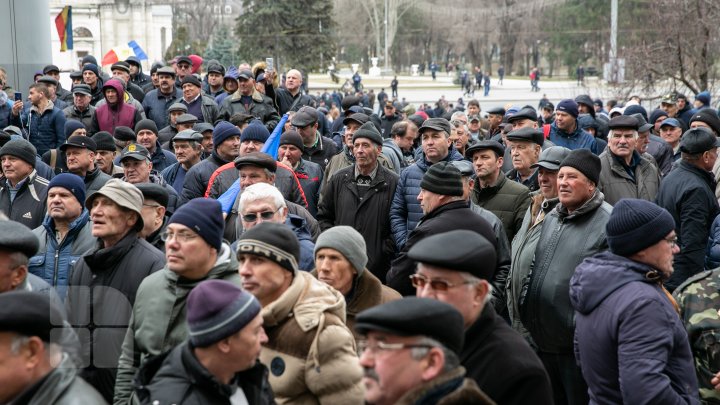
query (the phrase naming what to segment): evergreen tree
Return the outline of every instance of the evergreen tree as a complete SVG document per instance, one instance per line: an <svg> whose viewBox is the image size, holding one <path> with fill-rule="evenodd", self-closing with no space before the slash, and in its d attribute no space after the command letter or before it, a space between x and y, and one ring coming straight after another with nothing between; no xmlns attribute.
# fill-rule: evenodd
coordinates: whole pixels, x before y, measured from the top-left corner
<svg viewBox="0 0 720 405"><path fill-rule="evenodd" d="M238 62L237 54L235 42L229 28L225 25L221 25L214 33L210 44L206 50L204 56L205 60L215 59L225 66L236 66Z"/></svg>
<svg viewBox="0 0 720 405"><path fill-rule="evenodd" d="M264 0L243 0L243 13L238 17L235 32L240 43L238 53L239 57L249 63L263 61L268 57L275 57L275 66L280 66L281 70L296 68L307 72L311 70L320 68L336 54L336 44L334 36L333 7L333 0L302 0L298 1Z"/></svg>

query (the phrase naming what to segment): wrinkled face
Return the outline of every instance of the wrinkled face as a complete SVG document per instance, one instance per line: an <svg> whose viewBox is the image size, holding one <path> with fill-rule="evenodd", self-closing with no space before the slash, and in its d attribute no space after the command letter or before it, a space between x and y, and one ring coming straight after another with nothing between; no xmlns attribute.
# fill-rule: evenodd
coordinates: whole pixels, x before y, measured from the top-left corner
<svg viewBox="0 0 720 405"><path fill-rule="evenodd" d="M116 69L111 72L113 78L119 78L126 82L127 84L130 80L130 74L127 72L123 70L119 69Z"/></svg>
<svg viewBox="0 0 720 405"><path fill-rule="evenodd" d="M532 142L518 141L517 140L509 142L511 145L511 154L513 167L518 170L526 170L530 169L530 166L538 161L539 155L541 150L540 146Z"/></svg>
<svg viewBox="0 0 720 405"><path fill-rule="evenodd" d="M162 225L162 219L166 212L165 208L156 201L151 199L145 198L142 205L141 214L143 220L144 226L138 235L142 238L146 238L154 232Z"/></svg>
<svg viewBox="0 0 720 405"><path fill-rule="evenodd" d="M437 208L442 205L441 195L432 192L421 188L421 189L417 197L417 199L420 203L423 213L427 214L431 212Z"/></svg>
<svg viewBox="0 0 720 405"><path fill-rule="evenodd" d="M32 172L33 168L30 164L19 158L11 155L3 155L0 159L4 176L14 185L16 184L28 176Z"/></svg>
<svg viewBox="0 0 720 405"><path fill-rule="evenodd" d="M636 132L633 129L617 128L611 131L608 140L608 147L613 154L624 159L630 159L637 144L637 140L635 136Z"/></svg>
<svg viewBox="0 0 720 405"><path fill-rule="evenodd" d="M668 114L669 117L674 118L677 116L678 108L677 104L675 104L663 103L665 102L661 103L660 109L664 111Z"/></svg>
<svg viewBox="0 0 720 405"><path fill-rule="evenodd" d="M190 101L196 98L200 93L200 87L194 86L196 85L189 83L185 83L187 84L182 85L183 96L185 100Z"/></svg>
<svg viewBox="0 0 720 405"><path fill-rule="evenodd" d="M292 279L292 274L275 262L264 257L245 253L238 254L239 268L239 273L242 280L242 288L251 293L258 299L263 307L264 307L276 300L287 289Z"/></svg>
<svg viewBox="0 0 720 405"><path fill-rule="evenodd" d="M99 167L101 171L108 173L112 170L114 158L115 158L116 152L112 151L98 150L95 156L95 164Z"/></svg>
<svg viewBox="0 0 720 405"><path fill-rule="evenodd" d="M54 187L48 190L47 205L47 214L56 221L70 222L81 215L83 209L82 205L70 191L63 187Z"/></svg>
<svg viewBox="0 0 720 405"><path fill-rule="evenodd" d="M123 209L114 202L103 195L99 195L93 199L90 211L90 216L92 223L92 235L97 238L104 239L115 239L124 236L135 224L137 220L137 213Z"/></svg>
<svg viewBox="0 0 720 405"><path fill-rule="evenodd" d="M84 83L88 85L92 88L96 87L98 77L95 73L89 70L85 70L82 75Z"/></svg>
<svg viewBox="0 0 720 405"><path fill-rule="evenodd" d="M365 402L376 405L388 405L395 404L404 394L422 383L422 371L426 359L418 360L413 359L409 347L397 350L367 349L360 354L360 363L363 368L364 376L362 381L365 387ZM382 332L370 331L367 335L367 342L370 347L375 346L379 342L390 344L399 343L411 344L416 342L418 338L397 336Z"/></svg>
<svg viewBox="0 0 720 405"><path fill-rule="evenodd" d="M647 150L648 145L650 141L649 134L650 136L650 134L649 130L644 132L638 132L638 136L636 140L636 150L641 154L645 153Z"/></svg>
<svg viewBox="0 0 720 405"><path fill-rule="evenodd" d="M356 131L360 128L361 124L357 122L353 121L348 121L348 123L345 127L344 137L346 145L351 148L352 148L352 137Z"/></svg>
<svg viewBox="0 0 720 405"><path fill-rule="evenodd" d="M660 135L665 141L674 146L678 144L682 135L682 129L678 127L674 127L670 125L665 125L660 128Z"/></svg>
<svg viewBox="0 0 720 405"><path fill-rule="evenodd" d="M297 90L302 83L302 77L299 71L295 70L290 70L286 75L285 87L286 87L288 91L293 92Z"/></svg>
<svg viewBox="0 0 720 405"><path fill-rule="evenodd" d="M138 160L131 158L127 158L121 161L121 164L123 168L126 181L132 184L144 183L149 182L149 179L152 167L152 163L146 160Z"/></svg>
<svg viewBox="0 0 720 405"><path fill-rule="evenodd" d="M273 185L274 181L274 176L269 176L265 169L257 166L246 165L239 168L239 176L241 188L243 189L257 183L264 182Z"/></svg>
<svg viewBox="0 0 720 405"><path fill-rule="evenodd" d="M549 170L541 166L542 167L538 167L538 177L539 189L542 195L545 199L549 199L554 198L558 196L557 183L558 171Z"/></svg>
<svg viewBox="0 0 720 405"><path fill-rule="evenodd" d="M258 313L258 315L247 325L237 333L228 338L228 342L230 349L227 355L227 359L228 363L234 366L235 372L240 372L252 368L258 359L263 345L268 342L268 338L264 330L262 313Z"/></svg>
<svg viewBox="0 0 720 405"><path fill-rule="evenodd" d="M452 128L450 136L450 140L454 145L456 149L460 150L464 150L469 140L469 133L466 131L464 126L460 125L460 126Z"/></svg>
<svg viewBox="0 0 720 405"><path fill-rule="evenodd" d="M10 403L24 391L33 384L33 378L31 373L33 368L27 351L21 348L19 353L14 353L11 349L13 339L17 334L10 332L0 332L0 403Z"/></svg>
<svg viewBox="0 0 720 405"><path fill-rule="evenodd" d="M472 160L476 175L480 178L494 177L503 163L503 158L496 156L495 152L488 149L480 150L473 153Z"/></svg>
<svg viewBox="0 0 720 405"><path fill-rule="evenodd" d="M89 106L91 98L89 95L87 95L80 93L75 93L73 96L73 102L75 106L79 109L83 110L87 108Z"/></svg>
<svg viewBox="0 0 720 405"><path fill-rule="evenodd" d="M158 77L160 91L165 94L170 94L173 90L175 80L173 76L165 74L159 74Z"/></svg>
<svg viewBox="0 0 720 405"><path fill-rule="evenodd" d="M244 95L248 96L253 94L254 88L254 80L250 79L238 78L237 82L238 84L238 89L242 95Z"/></svg>
<svg viewBox="0 0 720 405"><path fill-rule="evenodd" d="M207 75L209 85L213 87L218 87L222 85L223 81L223 76L218 73L212 72Z"/></svg>
<svg viewBox="0 0 720 405"><path fill-rule="evenodd" d="M491 128L495 128L499 126L502 121L503 117L503 115L497 114L489 114L488 117L488 121L490 125Z"/></svg>
<svg viewBox="0 0 720 405"><path fill-rule="evenodd" d="M422 146L423 151L427 160L433 163L437 163L447 156L451 142L448 136L443 132L430 129L427 129L421 134Z"/></svg>
<svg viewBox="0 0 720 405"><path fill-rule="evenodd" d="M213 259L215 250L204 239L191 229L186 226L176 223L172 223L167 226L166 231L168 235L173 235L173 238L167 237L165 245L165 250L166 262L169 269L178 275L190 278L196 278L197 274L191 275L197 273L199 269L209 269L209 263L214 263Z"/></svg>
<svg viewBox="0 0 720 405"><path fill-rule="evenodd" d="M157 134L155 134L152 130L142 129L137 134L137 142L143 146L150 151L154 151L156 147L157 138Z"/></svg>
<svg viewBox="0 0 720 405"><path fill-rule="evenodd" d="M217 151L218 155L224 159L229 161L234 159L239 156L240 146L240 137L241 136L237 135L226 138L220 145L217 145Z"/></svg>
<svg viewBox="0 0 720 405"><path fill-rule="evenodd" d="M416 274L423 277L428 280L423 287L416 287L416 296L426 298L434 299L451 305L457 309L463 316L464 320L474 319L478 311L478 307L482 307L485 296L475 283L469 283L460 272L443 269L433 266L426 265L418 262ZM447 282L449 286L446 290L437 290L432 287L432 281L441 280Z"/></svg>
<svg viewBox="0 0 720 405"><path fill-rule="evenodd" d="M363 168L372 168L376 165L378 156L381 152L381 146L377 145L373 142L366 138L358 137L353 144L353 151L358 167Z"/></svg>
<svg viewBox="0 0 720 405"><path fill-rule="evenodd" d="M636 254L633 259L649 265L663 273L666 278L669 278L673 272L673 257L680 252L680 248L677 242L677 237L675 231L671 231L666 237L653 245Z"/></svg>
<svg viewBox="0 0 720 405"><path fill-rule="evenodd" d="M209 130L202 133L203 138L201 142L201 143L203 147L204 151L209 153L212 151L213 147L213 141L212 137L213 135L213 131Z"/></svg>
<svg viewBox="0 0 720 405"><path fill-rule="evenodd" d="M65 154L66 154L66 159L67 167L70 172L82 172L90 170L93 168L95 159L95 153L88 149L76 147L67 147Z"/></svg>
<svg viewBox="0 0 720 405"><path fill-rule="evenodd" d="M582 173L573 167L565 166L560 168L558 175L558 189L560 202L570 211L574 211L591 198L595 190L595 185Z"/></svg>
<svg viewBox="0 0 720 405"><path fill-rule="evenodd" d="M287 209L281 207L277 207L272 199L262 199L260 200L252 201L245 203L242 209L240 218L244 230L246 231L263 222L285 223Z"/></svg>
<svg viewBox="0 0 720 405"><path fill-rule="evenodd" d="M570 131L575 127L576 120L573 116L565 112L561 111L555 111L555 122L558 128L566 131Z"/></svg>
<svg viewBox="0 0 720 405"><path fill-rule="evenodd" d="M300 160L302 156L302 150L297 147L297 146L289 144L285 144L280 146L278 152L278 160L281 161L284 159L288 160L292 166L296 165Z"/></svg>
<svg viewBox="0 0 720 405"><path fill-rule="evenodd" d="M239 156L244 156L248 154L253 152L257 152L261 151L262 147L263 147L264 143L257 140L245 140L240 142Z"/></svg>
<svg viewBox="0 0 720 405"><path fill-rule="evenodd" d="M537 122L529 119L518 119L512 121L512 130L515 130L523 128L537 128Z"/></svg>
<svg viewBox="0 0 720 405"><path fill-rule="evenodd" d="M352 265L341 253L334 249L328 248L322 248L317 251L315 255L315 264L319 280L333 287L344 295L350 292L352 288L353 281L357 272Z"/></svg>
<svg viewBox="0 0 720 405"><path fill-rule="evenodd" d="M104 92L105 98L108 104L116 104L119 100L117 91L116 90L111 88L107 88Z"/></svg>
<svg viewBox="0 0 720 405"><path fill-rule="evenodd" d="M198 145L189 141L174 141L173 144L175 155L178 161L182 164L188 163L188 164L197 162L200 158L201 148L195 149L192 144Z"/></svg>

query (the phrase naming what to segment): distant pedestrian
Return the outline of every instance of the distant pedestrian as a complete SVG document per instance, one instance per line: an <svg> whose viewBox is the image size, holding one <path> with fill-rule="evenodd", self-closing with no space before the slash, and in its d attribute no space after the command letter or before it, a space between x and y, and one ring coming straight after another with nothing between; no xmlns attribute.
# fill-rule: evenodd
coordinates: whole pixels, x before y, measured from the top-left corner
<svg viewBox="0 0 720 405"><path fill-rule="evenodd" d="M503 84L504 74L505 76L505 70L504 65L500 65L497 72L499 77L498 84L501 85Z"/></svg>
<svg viewBox="0 0 720 405"><path fill-rule="evenodd" d="M578 86L582 86L584 84L585 70L583 65L580 65L576 70L577 84Z"/></svg>
<svg viewBox="0 0 720 405"><path fill-rule="evenodd" d="M391 82L392 97L396 98L397 96L398 98L398 83L397 76L394 76L394 78Z"/></svg>
<svg viewBox="0 0 720 405"><path fill-rule="evenodd" d="M488 71L487 70L483 76L483 79L484 95L486 98L489 94L490 88L490 72Z"/></svg>

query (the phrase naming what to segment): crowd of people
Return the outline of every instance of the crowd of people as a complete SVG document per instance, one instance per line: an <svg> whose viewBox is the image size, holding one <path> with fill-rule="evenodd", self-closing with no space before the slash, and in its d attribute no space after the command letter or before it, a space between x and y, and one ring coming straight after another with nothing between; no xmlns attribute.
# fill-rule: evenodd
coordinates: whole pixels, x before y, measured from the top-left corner
<svg viewBox="0 0 720 405"><path fill-rule="evenodd" d="M554 103L543 96L539 106L498 105L483 113L477 101L415 106L398 103L396 77L390 97L381 89L377 113L361 88L343 97L307 94L300 71L292 69L280 75L262 62L231 67L185 55L153 67L147 76L135 57L111 65L111 77L88 55L68 91L60 85L58 66L47 65L27 90L27 98L15 97L0 69L0 214L0 403L227 404L492 404L717 403L720 399L719 328L720 200L720 120L707 91L696 95L693 106L677 91L664 96L655 110L638 98L610 103L584 95Z"/></svg>

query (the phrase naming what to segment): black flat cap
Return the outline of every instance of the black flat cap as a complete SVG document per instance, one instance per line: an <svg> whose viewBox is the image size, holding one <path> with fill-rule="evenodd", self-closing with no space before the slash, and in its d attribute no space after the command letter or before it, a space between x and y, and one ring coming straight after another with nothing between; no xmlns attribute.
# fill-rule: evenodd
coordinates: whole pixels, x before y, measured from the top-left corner
<svg viewBox="0 0 720 405"><path fill-rule="evenodd" d="M314 108L305 106L301 108L298 112L294 114L291 120L291 124L296 127L301 128L311 125L315 124L318 120L317 112Z"/></svg>
<svg viewBox="0 0 720 405"><path fill-rule="evenodd" d="M355 330L364 335L371 331L384 332L399 336L423 336L436 340L457 354L461 352L464 341L464 321L462 315L452 306L443 302L428 298L406 297L362 311L356 317Z"/></svg>
<svg viewBox="0 0 720 405"><path fill-rule="evenodd" d="M498 115L505 115L506 111L503 107L495 107L490 109L486 112L489 114Z"/></svg>
<svg viewBox="0 0 720 405"><path fill-rule="evenodd" d="M357 138L364 138L368 139L377 145L382 146L383 142L382 136L375 126L372 122L367 122L362 124L353 135L352 138L353 144Z"/></svg>
<svg viewBox="0 0 720 405"><path fill-rule="evenodd" d="M30 337L35 336L39 337L42 341L50 343L51 339L57 339L63 326L64 318L56 303L52 303L48 295L43 293L26 291L11 291L0 294L0 332L11 332Z"/></svg>
<svg viewBox="0 0 720 405"><path fill-rule="evenodd" d="M67 147L75 147L87 149L93 152L97 152L97 145L93 139L89 137L82 135L75 135L66 140L67 141L58 148L62 151L66 151Z"/></svg>
<svg viewBox="0 0 720 405"><path fill-rule="evenodd" d="M186 63L192 66L193 64L193 63L192 59L187 56L183 55L176 57L176 64L182 63Z"/></svg>
<svg viewBox="0 0 720 405"><path fill-rule="evenodd" d="M267 169L271 172L275 173L277 169L277 162L269 155L265 153L261 152L253 152L243 156L239 157L235 159L234 164L238 171L241 167L250 165L251 166L255 166Z"/></svg>
<svg viewBox="0 0 720 405"><path fill-rule="evenodd" d="M137 136L134 131L130 128L125 126L118 126L114 128L113 137L120 141L137 141Z"/></svg>
<svg viewBox="0 0 720 405"><path fill-rule="evenodd" d="M537 121L537 112L532 108L523 108L516 113L509 117L506 121L511 122L523 119L529 119L527 120Z"/></svg>
<svg viewBox="0 0 720 405"><path fill-rule="evenodd" d="M193 124L197 122L198 118L195 116L191 114L188 113L184 113L182 114L176 118L176 124Z"/></svg>
<svg viewBox="0 0 720 405"><path fill-rule="evenodd" d="M531 142L536 144L542 146L544 142L544 136L543 132L535 128L524 127L512 131L507 134L507 139L513 141L522 141Z"/></svg>
<svg viewBox="0 0 720 405"><path fill-rule="evenodd" d="M419 130L420 135L421 134L428 129L445 132L448 136L451 132L451 127L449 121L443 118L431 118L426 120L425 120Z"/></svg>
<svg viewBox="0 0 720 405"><path fill-rule="evenodd" d="M56 86L58 85L58 81L54 78L51 76L43 75L45 76L41 76L37 81L40 83L51 84Z"/></svg>
<svg viewBox="0 0 720 405"><path fill-rule="evenodd" d="M571 150L567 148L560 146L552 146L542 151L540 155L537 163L531 165L531 168L540 167L550 170L555 171L559 171L560 165L565 158L570 154Z"/></svg>
<svg viewBox="0 0 720 405"><path fill-rule="evenodd" d="M20 252L27 256L28 258L34 256L39 247L39 243L38 239L29 228L24 225L14 221L8 220L0 220L0 249L2 249L13 252ZM4 296L3 292L0 296Z"/></svg>
<svg viewBox="0 0 720 405"><path fill-rule="evenodd" d="M341 106L343 110L344 111L348 110L351 107L359 104L361 100L359 97L352 95L348 95L350 96L345 96L341 101Z"/></svg>
<svg viewBox="0 0 720 405"><path fill-rule="evenodd" d="M642 113L635 113L630 115L631 116L635 118L638 122L639 128L638 126L638 131L641 132L646 132L653 128L653 125L648 123Z"/></svg>
<svg viewBox="0 0 720 405"><path fill-rule="evenodd" d="M187 129L177 133L173 138L173 141L195 141L199 142L202 141L203 137L201 133L193 129Z"/></svg>
<svg viewBox="0 0 720 405"><path fill-rule="evenodd" d="M172 67L168 66L164 66L159 68L158 68L156 72L157 75L168 75L173 77L173 79L176 75L175 71Z"/></svg>
<svg viewBox="0 0 720 405"><path fill-rule="evenodd" d="M130 67L128 63L124 61L120 61L115 63L111 66L111 71L116 70L121 70L130 73Z"/></svg>
<svg viewBox="0 0 720 405"><path fill-rule="evenodd" d="M193 75L188 75L183 78L181 85L190 84L191 84L197 87L202 87L200 80Z"/></svg>
<svg viewBox="0 0 720 405"><path fill-rule="evenodd" d="M197 123L193 126L193 130L198 132L203 133L207 131L214 131L214 127L211 123L207 123L203 122L201 123Z"/></svg>
<svg viewBox="0 0 720 405"><path fill-rule="evenodd" d="M460 171L462 177L469 177L475 174L473 164L467 160L463 159L464 160L451 161L450 164Z"/></svg>
<svg viewBox="0 0 720 405"><path fill-rule="evenodd" d="M156 202L166 208L167 208L169 200L169 194L166 188L158 184L154 183L140 183L135 185L142 193L145 201L152 200Z"/></svg>
<svg viewBox="0 0 720 405"><path fill-rule="evenodd" d="M620 115L612 118L609 122L609 129L618 129L620 128L638 130L640 122L635 117L628 115Z"/></svg>
<svg viewBox="0 0 720 405"><path fill-rule="evenodd" d="M69 75L71 79L82 79L82 71L71 71Z"/></svg>
<svg viewBox="0 0 720 405"><path fill-rule="evenodd" d="M484 280L492 280L496 269L496 250L493 244L477 232L466 230L456 230L426 237L415 244L408 252L408 257L414 261L434 266L443 269L465 272ZM449 249L450 245L454 248Z"/></svg>
<svg viewBox="0 0 720 405"><path fill-rule="evenodd" d="M466 150L465 155L468 159L472 159L474 153L481 150L485 150L489 149L495 152L498 157L503 157L505 153L505 147L497 141L491 140L483 140L475 143L470 147Z"/></svg>
<svg viewBox="0 0 720 405"><path fill-rule="evenodd" d="M714 133L708 128L700 127L691 128L682 135L679 148L681 152L691 154L699 154L717 147L720 147L720 138L716 137Z"/></svg>
<svg viewBox="0 0 720 405"><path fill-rule="evenodd" d="M104 131L100 131L96 133L90 138L95 142L96 146L96 150L109 151L113 152L117 150L115 144L113 137L109 132Z"/></svg>
<svg viewBox="0 0 720 405"><path fill-rule="evenodd" d="M46 75L50 73L51 72L60 72L60 69L55 65L51 64L46 66L43 68L43 74Z"/></svg>
<svg viewBox="0 0 720 405"><path fill-rule="evenodd" d="M363 113L353 113L352 115L348 116L343 119L343 124L346 125L350 122L355 122L359 124L360 125L362 125L369 121L369 116Z"/></svg>
<svg viewBox="0 0 720 405"><path fill-rule="evenodd" d="M143 145L133 143L126 146L123 150L120 157L121 162L127 158L137 160L141 160L150 159L150 153Z"/></svg>

